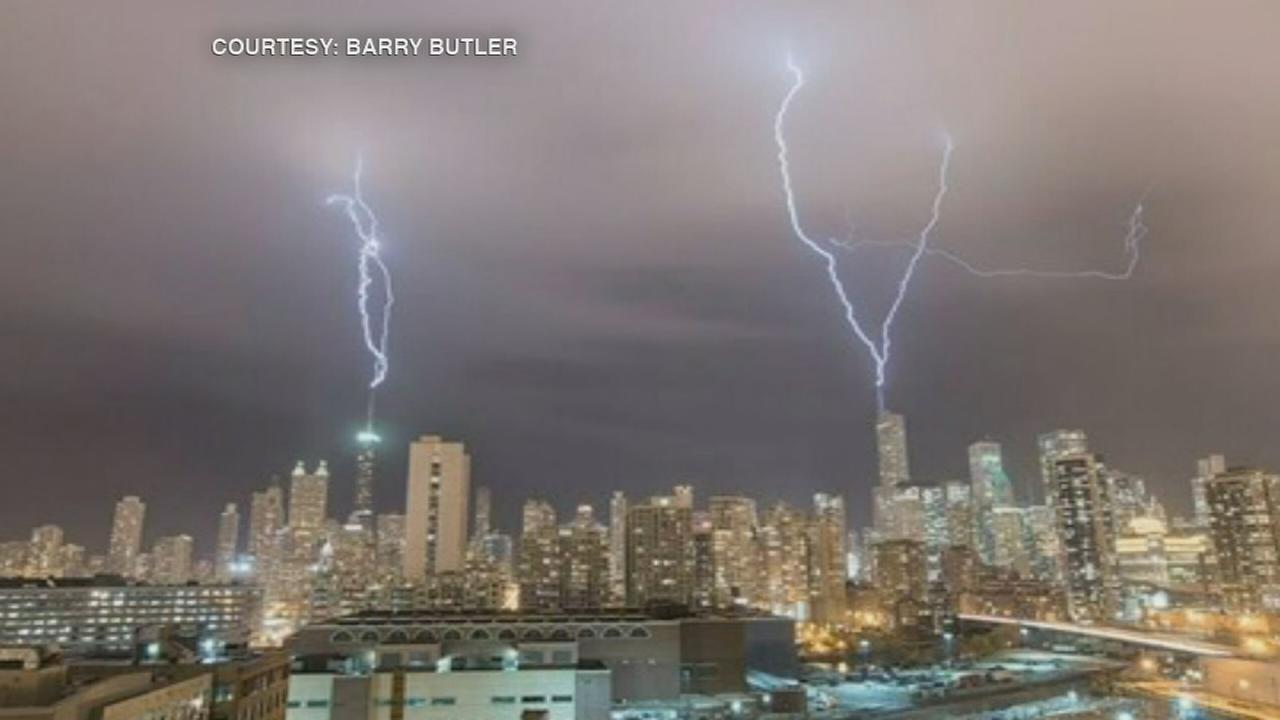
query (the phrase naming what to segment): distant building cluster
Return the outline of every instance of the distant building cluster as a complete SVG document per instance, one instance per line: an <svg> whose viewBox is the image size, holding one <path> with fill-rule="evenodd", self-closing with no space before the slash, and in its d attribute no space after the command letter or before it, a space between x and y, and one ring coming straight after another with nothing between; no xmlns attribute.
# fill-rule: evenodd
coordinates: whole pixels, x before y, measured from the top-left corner
<svg viewBox="0 0 1280 720"><path fill-rule="evenodd" d="M872 525L859 531L849 529L844 497L820 492L806 508L736 495L715 495L699 505L691 485L676 485L669 494L637 499L615 492L605 514L584 503L563 519L546 499L525 500L517 534L504 533L493 526L492 493L485 487L472 488L470 458L464 444L426 435L411 443L403 513L373 512L378 438L363 434L357 456L353 506L343 522L333 518L328 466L297 464L285 484L278 481L251 495L246 529L236 503L227 504L219 516L216 544L208 557L198 557L190 534L160 537L143 547L147 504L132 495L117 502L105 555L88 555L55 525L36 526L29 540L0 543L0 575L13 578L73 578L107 574L156 586L250 586L256 589L254 639L276 643L310 621L378 609L460 608L542 610L674 605L697 609L754 609L819 623L842 623L854 614L885 624L935 626L956 611L1021 613L1091 622L1120 620L1175 603L1247 611L1280 607L1280 475L1256 469L1229 467L1219 454L1201 460L1191 481L1194 517L1171 519L1140 477L1106 464L1081 430L1054 430L1038 437L1040 478L1016 486L1006 469L1001 444L987 439L968 446L969 478L919 483L910 472L906 420L886 411L877 417L878 474L871 493Z"/></svg>

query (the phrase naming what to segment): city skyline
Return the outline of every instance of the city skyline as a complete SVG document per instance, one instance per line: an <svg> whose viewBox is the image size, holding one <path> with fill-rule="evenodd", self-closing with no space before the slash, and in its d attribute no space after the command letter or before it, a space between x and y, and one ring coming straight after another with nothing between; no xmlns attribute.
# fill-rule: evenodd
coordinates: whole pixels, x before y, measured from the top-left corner
<svg viewBox="0 0 1280 720"><path fill-rule="evenodd" d="M1112 15L1102 5L1030 10L994 3L969 23L945 8L754 9L729 30L713 8L690 11L685 32L670 36L660 14L637 10L624 31L607 10L574 12L599 37L587 38L526 10L442 8L435 19L520 26L525 52L507 64L360 65L338 60L322 67L209 60L207 20L197 11L124 9L121 39L94 36L95 9L65 19L86 36L28 76L54 20L26 8L0 34L15 60L0 67L0 80L25 102L0 122L13 144L13 191L0 195L0 237L23 238L0 293L4 347L0 413L12 500L0 509L2 523L55 522L79 539L108 537L111 504L130 494L146 500L148 533L213 538L219 508L247 499L300 458L331 462L334 502L348 506L368 368L351 310L351 235L322 198L349 183L352 159L362 150L401 284L393 373L380 393L378 510L399 505L409 440L427 431L465 440L476 456L475 481L494 490L497 525L515 527L521 498L543 492L562 512L587 499L600 511L615 488L640 497L677 483L756 496L779 485L796 505L818 491L844 495L853 526L870 522L869 490L876 483L875 406L865 359L851 349L820 273L789 237L776 183L769 119L789 81L782 62L787 44L815 81L793 138L808 215L824 234L844 236L846 204L864 236L892 239L917 223L934 168L919 143L944 120L959 142L951 194L934 242L988 260L1089 268L1111 260L1135 189L1150 185L1144 262L1130 282L1106 285L966 278L925 265L904 308L887 407L910 418L912 479L965 478L967 445L989 437L1003 444L1005 467L1019 489L1039 477L1035 437L1054 428L1084 428L1108 462L1144 477L1180 515L1191 512L1186 485L1196 459L1216 451L1241 464L1280 467L1274 442L1271 296L1255 275L1276 260L1267 240L1276 215L1268 199L1278 185L1264 140L1280 113L1273 98L1215 82L1222 75L1265 88L1274 74L1262 32L1269 9L1207 19L1184 8L1137 4ZM882 302L874 261L849 269L861 303ZM379 9L381 22L428 23L407 6ZM669 54L639 58L629 49L660 37ZM558 98L540 97L547 78L575 78ZM903 34L935 49L924 55L888 40ZM1003 44L1008 16L1018 17L1019 44ZM1180 36L1214 31L1217 43L1182 43ZM226 121L226 107L243 108L250 123ZM1154 14L1166 33L1143 31Z"/></svg>

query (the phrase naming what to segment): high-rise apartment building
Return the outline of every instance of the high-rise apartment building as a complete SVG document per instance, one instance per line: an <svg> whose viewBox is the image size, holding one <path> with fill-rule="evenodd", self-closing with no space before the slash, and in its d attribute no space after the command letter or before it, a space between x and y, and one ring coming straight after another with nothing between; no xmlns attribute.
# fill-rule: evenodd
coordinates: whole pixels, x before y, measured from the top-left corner
<svg viewBox="0 0 1280 720"><path fill-rule="evenodd" d="M447 441L438 436L427 435L410 444L405 521L404 578L410 583L421 583L436 573L464 571L468 536L467 531L470 488L470 458L463 443Z"/></svg>
<svg viewBox="0 0 1280 720"><path fill-rule="evenodd" d="M758 519L754 500L740 496L712 496L709 501L713 587L713 603L718 606L749 605L760 599L760 570L759 545L757 539Z"/></svg>
<svg viewBox="0 0 1280 720"><path fill-rule="evenodd" d="M284 494L277 478L273 478L271 486L260 492L254 492L251 497L250 518L248 540L248 553L252 560L254 577L261 579L270 575L271 566L277 555L280 532L285 520Z"/></svg>
<svg viewBox="0 0 1280 720"><path fill-rule="evenodd" d="M192 561L194 550L194 542L191 536L184 534L162 537L157 540L152 551L153 566L151 579L158 585L183 585L192 579Z"/></svg>
<svg viewBox="0 0 1280 720"><path fill-rule="evenodd" d="M656 602L692 603L694 587L694 566L692 492L687 486L677 486L672 496L652 496L647 502L629 507L627 518L627 600L630 605L643 606Z"/></svg>
<svg viewBox="0 0 1280 720"><path fill-rule="evenodd" d="M560 601L561 569L559 554L559 533L555 510L550 504L542 500L530 499L524 505L522 515L522 528L520 540L519 603L521 609L554 609Z"/></svg>
<svg viewBox="0 0 1280 720"><path fill-rule="evenodd" d="M845 606L846 561L845 557L846 517L843 497L818 492L814 497L813 517L811 522L809 536L809 578L812 618L819 622L836 622L843 614Z"/></svg>
<svg viewBox="0 0 1280 720"><path fill-rule="evenodd" d="M1206 493L1210 516L1210 533L1217 560L1217 576L1223 595L1229 607L1238 610L1253 610L1261 607L1263 595L1280 582L1280 475L1253 468L1230 468L1213 476L1207 484Z"/></svg>
<svg viewBox="0 0 1280 720"><path fill-rule="evenodd" d="M128 496L117 502L115 508L108 557L108 564L111 572L127 577L133 577L135 573L135 566L141 547L146 506L137 496Z"/></svg>
<svg viewBox="0 0 1280 720"><path fill-rule="evenodd" d="M376 521L375 560L378 579L382 585L396 585L402 577L404 562L403 553L405 538L405 517L400 514L378 514Z"/></svg>
<svg viewBox="0 0 1280 720"><path fill-rule="evenodd" d="M219 581L225 582L232 577L238 550L239 522L239 514L235 503L228 503L219 517L216 553L215 560L215 578Z"/></svg>
<svg viewBox="0 0 1280 720"><path fill-rule="evenodd" d="M31 536L27 575L34 577L59 577L63 575L64 565L64 533L61 527L54 525L44 525L34 529Z"/></svg>
<svg viewBox="0 0 1280 720"><path fill-rule="evenodd" d="M1046 505L1053 505L1054 464L1059 457L1084 454L1088 452L1087 436L1083 430L1065 429L1058 429L1039 435L1037 440L1039 461Z"/></svg>
<svg viewBox="0 0 1280 720"><path fill-rule="evenodd" d="M764 516L761 529L764 584L764 607L774 613L794 617L807 617L809 600L808 581L808 523L803 513L788 504L776 503L767 510Z"/></svg>
<svg viewBox="0 0 1280 720"><path fill-rule="evenodd" d="M610 501L609 547L610 559L610 582L612 602L619 605L624 604L626 597L626 577L627 573L626 558L627 535L626 522L628 503L626 496L620 491L614 491Z"/></svg>
<svg viewBox="0 0 1280 720"><path fill-rule="evenodd" d="M1059 455L1053 462L1053 499L1060 542L1061 568L1067 593L1068 612L1074 620L1101 620L1107 618L1114 609L1116 601L1116 569L1114 565L1114 529L1105 466L1096 454Z"/></svg>
<svg viewBox="0 0 1280 720"><path fill-rule="evenodd" d="M572 522L559 529L558 536L559 574L560 583L558 607L569 609L601 608L609 604L609 557L608 534L606 527L595 520L592 505L579 505Z"/></svg>

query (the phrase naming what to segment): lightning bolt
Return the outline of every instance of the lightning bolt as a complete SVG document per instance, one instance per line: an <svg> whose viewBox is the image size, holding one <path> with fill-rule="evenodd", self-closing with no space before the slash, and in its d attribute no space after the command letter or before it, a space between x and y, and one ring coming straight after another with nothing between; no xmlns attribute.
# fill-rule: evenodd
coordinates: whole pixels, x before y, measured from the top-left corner
<svg viewBox="0 0 1280 720"><path fill-rule="evenodd" d="M1029 268L983 269L953 252L933 246L926 248L926 254L945 260L976 276L986 278L1018 276L1045 278L1097 279L1117 281L1131 279L1140 261L1140 243L1147 235L1149 230L1143 220L1145 200L1140 200L1133 209L1126 224L1127 230L1123 242L1125 265L1121 271L1107 271L1094 269L1078 270L1046 270ZM849 250L855 250L861 247L911 247L915 244L907 240L889 240L855 239L851 235L848 240L832 239L831 244Z"/></svg>
<svg viewBox="0 0 1280 720"><path fill-rule="evenodd" d="M788 216L794 235L808 248L822 258L829 281L843 308L846 323L870 356L873 364L878 408L884 411L885 401L886 370L892 354L892 327L920 261L929 250L929 238L940 220L941 205L948 190L947 177L954 144L949 134L944 135L945 144L938 174L938 186L931 208L930 218L911 244L913 250L907 264L898 280L894 297L879 326L878 339L873 336L859 319L856 309L839 275L837 257L824 244L813 239L804 229L800 219L790 171L789 152L784 130L786 116L794 99L805 84L804 73L789 55L787 66L793 77L793 82L781 103L774 120L774 136L778 151L777 155Z"/></svg>
<svg viewBox="0 0 1280 720"><path fill-rule="evenodd" d="M357 294L357 309L360 316L364 346L373 358L373 373L368 386L369 390L366 431L372 433L376 390L384 381L389 370L388 353L389 323L394 298L389 270L381 256L381 243L378 219L363 197L361 183L364 161L358 156L354 173L352 195L334 194L326 198L326 204L342 206L360 241L360 246L357 258L358 279ZM371 288L376 282L381 289L381 306L374 312L370 312Z"/></svg>

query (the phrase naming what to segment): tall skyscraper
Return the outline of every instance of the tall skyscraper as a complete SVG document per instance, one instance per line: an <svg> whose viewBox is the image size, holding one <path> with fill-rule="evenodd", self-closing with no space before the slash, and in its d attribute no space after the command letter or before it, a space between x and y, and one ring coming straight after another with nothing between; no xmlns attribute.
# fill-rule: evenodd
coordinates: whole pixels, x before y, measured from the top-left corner
<svg viewBox="0 0 1280 720"><path fill-rule="evenodd" d="M1237 611L1260 610L1264 591L1280 584L1280 476L1254 468L1232 468L1211 477L1206 489L1210 515L1210 533L1217 560L1217 575L1228 607Z"/></svg>
<svg viewBox="0 0 1280 720"><path fill-rule="evenodd" d="M181 585L192 579L192 559L194 547L193 539L187 534L159 538L154 545L152 552L153 568L152 579L156 584L167 585Z"/></svg>
<svg viewBox="0 0 1280 720"><path fill-rule="evenodd" d="M239 515L235 503L229 503L220 515L219 520L215 561L215 577L220 581L228 581L232 576L232 570L235 563L238 549L239 521Z"/></svg>
<svg viewBox="0 0 1280 720"><path fill-rule="evenodd" d="M1114 563L1114 529L1105 468L1100 458L1093 453L1060 455L1053 461L1053 500L1060 543L1061 569L1067 592L1068 612L1074 620L1101 620L1107 618L1115 605L1116 575Z"/></svg>
<svg viewBox="0 0 1280 720"><path fill-rule="evenodd" d="M630 506L627 518L627 603L642 606L655 602L692 604L694 587L694 564L692 491L686 486L677 486L672 496L653 496L646 503Z"/></svg>
<svg viewBox="0 0 1280 720"><path fill-rule="evenodd" d="M1015 505L1013 486L1003 466L1002 446L998 443L991 441L979 441L970 445L968 450L970 474L974 504L982 508L1010 507Z"/></svg>
<svg viewBox="0 0 1280 720"><path fill-rule="evenodd" d="M376 449L381 437L369 430L364 430L357 435L357 449L353 510L353 519L372 531L374 523L374 496L376 465Z"/></svg>
<svg viewBox="0 0 1280 720"><path fill-rule="evenodd" d="M1197 475L1191 479L1194 519L1195 524L1200 527L1208 527L1210 522L1210 509L1206 493L1207 485L1214 476L1226 471L1226 464L1225 457L1220 454L1213 454L1197 461Z"/></svg>
<svg viewBox="0 0 1280 720"><path fill-rule="evenodd" d="M904 416L886 411L881 411L878 416L876 425L879 472L879 484L883 486L895 486L905 484L910 480L907 439Z"/></svg>
<svg viewBox="0 0 1280 720"><path fill-rule="evenodd" d="M438 436L427 435L412 443L410 449L405 520L404 578L411 583L421 583L437 573L464 571L467 543L468 506L470 491L470 458L463 443L446 441Z"/></svg>
<svg viewBox="0 0 1280 720"><path fill-rule="evenodd" d="M279 532L284 524L284 495L277 478L273 478L272 484L266 490L252 493L251 501L248 546L249 555L253 558L255 574L261 576L271 560L276 546Z"/></svg>
<svg viewBox="0 0 1280 720"><path fill-rule="evenodd" d="M481 486L476 488L475 499L474 526L472 534L473 539L481 541L492 532L491 523L491 493L488 487Z"/></svg>
<svg viewBox="0 0 1280 720"><path fill-rule="evenodd" d="M523 505L519 558L519 604L521 609L552 609L558 605L560 599L561 569L558 550L558 530L555 510L550 504L542 500L530 499Z"/></svg>
<svg viewBox="0 0 1280 720"><path fill-rule="evenodd" d="M993 534L994 527L991 521L993 510L997 508L1013 507L1014 503L1012 485L1003 467L1002 449L999 443L988 441L980 441L969 445L968 452L973 507L978 530L977 537L979 554L986 563L998 565Z"/></svg>
<svg viewBox="0 0 1280 720"><path fill-rule="evenodd" d="M306 529L317 530L324 527L327 516L327 506L329 475L326 464L322 459L314 473L307 473L302 462L298 463L292 472L288 508L288 524L294 531Z"/></svg>
<svg viewBox="0 0 1280 720"><path fill-rule="evenodd" d="M558 534L559 574L560 582L559 607L572 609L599 608L608 604L609 595L608 570L608 536L606 528L595 520L592 505L579 505L573 521L560 529Z"/></svg>
<svg viewBox="0 0 1280 720"><path fill-rule="evenodd" d="M895 538L904 536L898 502L898 488L907 484L910 480L905 419L901 415L881 410L877 417L876 429L878 464L878 484L873 490L873 525L880 538Z"/></svg>
<svg viewBox="0 0 1280 720"><path fill-rule="evenodd" d="M626 523L628 504L625 494L620 491L614 491L610 501L610 521L609 532L610 554L610 581L612 602L616 604L624 604L626 596L626 556L627 534Z"/></svg>
<svg viewBox="0 0 1280 720"><path fill-rule="evenodd" d="M737 496L712 496L708 504L711 524L713 590L714 605L725 606L753 604L759 600L760 562L757 538L757 514L754 499Z"/></svg>
<svg viewBox="0 0 1280 720"><path fill-rule="evenodd" d="M132 577L135 572L135 564L141 549L146 506L137 496L126 496L116 504L109 547L108 564L111 572L127 577Z"/></svg>
<svg viewBox="0 0 1280 720"><path fill-rule="evenodd" d="M808 524L803 514L795 508L784 503L776 503L766 511L761 529L763 552L763 563L765 594L765 607L775 613L792 617L807 617L810 600L808 578Z"/></svg>
<svg viewBox="0 0 1280 720"><path fill-rule="evenodd" d="M809 534L810 542L809 565L811 608L813 619L819 622L836 622L842 616L845 606L846 563L845 559L846 517L843 497L818 492L814 497L814 510Z"/></svg>
<svg viewBox="0 0 1280 720"><path fill-rule="evenodd" d="M404 563L403 552L405 537L405 517L400 514L378 514L376 521L375 561L379 582L386 584L396 584L402 577Z"/></svg>
<svg viewBox="0 0 1280 720"><path fill-rule="evenodd" d="M1083 430L1059 429L1040 434L1037 441L1045 504L1053 505L1054 464L1059 457L1084 454L1088 452L1087 436Z"/></svg>

